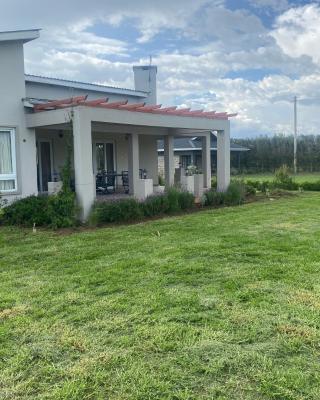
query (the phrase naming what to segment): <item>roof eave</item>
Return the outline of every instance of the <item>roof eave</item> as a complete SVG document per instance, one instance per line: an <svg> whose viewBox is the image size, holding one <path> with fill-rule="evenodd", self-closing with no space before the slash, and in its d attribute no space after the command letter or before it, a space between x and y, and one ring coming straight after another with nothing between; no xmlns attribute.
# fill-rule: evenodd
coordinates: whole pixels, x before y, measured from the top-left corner
<svg viewBox="0 0 320 400"><path fill-rule="evenodd" d="M0 32L0 42L8 42L15 41L25 43L36 39L40 37L40 29L32 29L30 30L22 30L10 31Z"/></svg>

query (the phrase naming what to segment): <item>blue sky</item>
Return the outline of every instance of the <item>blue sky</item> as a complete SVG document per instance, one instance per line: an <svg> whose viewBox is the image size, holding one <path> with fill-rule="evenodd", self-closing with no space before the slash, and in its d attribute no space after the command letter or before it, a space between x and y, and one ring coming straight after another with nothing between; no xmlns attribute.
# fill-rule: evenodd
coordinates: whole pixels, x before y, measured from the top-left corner
<svg viewBox="0 0 320 400"><path fill-rule="evenodd" d="M299 133L320 133L320 122L318 118L320 101L320 45L320 1L284 0L172 0L153 1L149 0L73 0L52 2L47 0L2 0L0 24L3 30L21 29L38 27L42 28L41 39L26 45L26 71L35 74L108 84L124 87L133 87L132 65L147 63L151 54L154 65L158 65L158 84L159 102L168 105L178 105L239 113L232 123L232 136L247 137L263 134L292 133L292 99L295 94L299 99Z"/></svg>

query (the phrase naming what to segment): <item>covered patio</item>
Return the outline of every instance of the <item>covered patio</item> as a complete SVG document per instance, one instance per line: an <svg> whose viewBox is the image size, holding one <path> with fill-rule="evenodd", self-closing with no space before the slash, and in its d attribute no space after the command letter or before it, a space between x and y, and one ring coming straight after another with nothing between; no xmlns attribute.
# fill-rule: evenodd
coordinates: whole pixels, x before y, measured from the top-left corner
<svg viewBox="0 0 320 400"><path fill-rule="evenodd" d="M174 137L193 136L202 137L202 160L203 190L209 189L211 184L210 145L210 131L217 131L217 172L218 190L223 191L228 187L230 179L230 124L229 117L234 116L226 113L206 112L201 110L179 109L172 107L163 108L159 105L146 105L142 103L129 104L125 101L109 103L107 98L87 101L86 96L81 96L74 98L60 100L43 104L35 104L31 113L27 115L27 127L36 130L37 136L54 138L66 132L72 132L72 140L74 160L75 188L78 200L82 210L82 220L87 219L96 197L96 176L99 165L96 152L99 151L99 145L110 143L107 150L110 154L108 169L114 168L117 176L116 181L118 188L122 185L120 173L127 170L128 194L142 200L150 194L159 192L157 140L161 138L164 142L165 178L165 186L169 187L175 185L175 169L173 145ZM145 176L141 176L141 170L147 171Z"/></svg>

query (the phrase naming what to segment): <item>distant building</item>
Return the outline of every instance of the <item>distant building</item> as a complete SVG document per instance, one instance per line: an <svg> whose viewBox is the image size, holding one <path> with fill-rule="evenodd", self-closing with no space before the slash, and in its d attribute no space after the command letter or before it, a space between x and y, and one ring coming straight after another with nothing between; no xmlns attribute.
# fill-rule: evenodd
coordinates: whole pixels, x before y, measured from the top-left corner
<svg viewBox="0 0 320 400"><path fill-rule="evenodd" d="M202 148L201 137L182 137L174 139L174 148L175 164L176 168L180 167L186 168L191 165L195 165L198 169L202 169ZM241 154L250 150L247 148L231 142L230 145L230 149L232 164L238 167L241 162ZM211 138L211 168L214 173L217 168L217 139L216 134L212 131ZM158 164L159 172L162 176L164 173L164 140L158 140Z"/></svg>

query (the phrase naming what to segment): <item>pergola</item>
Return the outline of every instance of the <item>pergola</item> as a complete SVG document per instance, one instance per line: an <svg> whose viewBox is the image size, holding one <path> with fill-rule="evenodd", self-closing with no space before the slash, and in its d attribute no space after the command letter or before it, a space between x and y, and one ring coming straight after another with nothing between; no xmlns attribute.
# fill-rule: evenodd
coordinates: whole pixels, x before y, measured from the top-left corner
<svg viewBox="0 0 320 400"><path fill-rule="evenodd" d="M173 138L179 136L197 136L202 137L202 156L204 180L204 188L210 188L211 184L210 131L217 131L217 178L218 190L223 191L228 187L230 179L230 123L229 118L237 114L218 113L214 111L192 110L190 108L164 107L160 105L147 105L143 103L128 104L128 101L108 102L107 98L88 100L86 95L39 104L34 104L32 113L27 115L27 128L41 128L60 129L71 123L73 127L74 161L76 194L83 211L83 219L87 218L95 198L95 185L92 166L92 131L97 129L102 132L125 133L128 138L128 165L130 192L133 196L137 193L139 174L139 135L155 135L164 139L165 179L166 186L174 185L174 163Z"/></svg>

